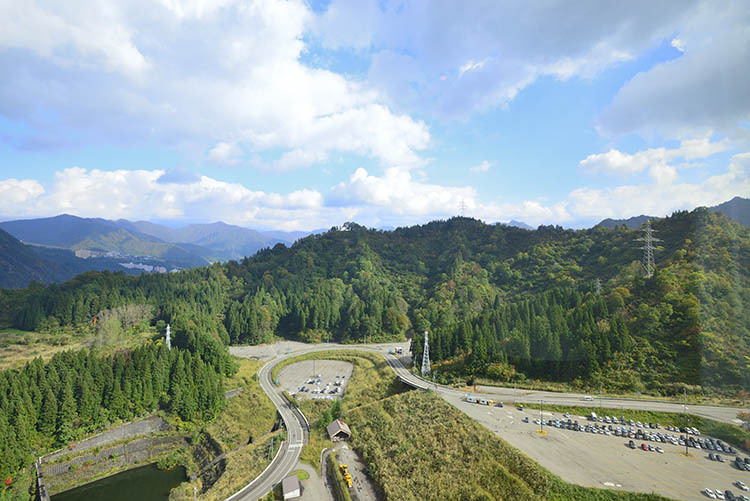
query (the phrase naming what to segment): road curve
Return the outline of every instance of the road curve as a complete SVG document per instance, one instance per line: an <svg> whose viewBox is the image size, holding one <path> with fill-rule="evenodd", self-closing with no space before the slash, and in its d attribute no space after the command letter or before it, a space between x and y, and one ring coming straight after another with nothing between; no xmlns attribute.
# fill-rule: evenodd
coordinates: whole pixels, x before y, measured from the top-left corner
<svg viewBox="0 0 750 501"><path fill-rule="evenodd" d="M462 395L466 392L430 382L415 375L405 368L400 359L390 353L381 345L355 345L326 344L294 351L268 361L259 371L259 380L262 388L274 404L281 416L287 431L287 439L272 462L263 473L226 501L254 501L265 495L291 472L299 459L303 445L309 440L309 425L303 414L283 396L282 391L271 378L273 368L283 360L316 351L343 350L363 351L380 353L400 380L404 383L415 388L434 391L442 397L449 395ZM482 387L482 391L474 394L491 399L528 403L537 403L541 400L550 404L607 408L618 409L622 408L652 410L678 413L683 412L683 405L664 401L608 398L596 399L592 401L584 401L581 394L523 390L501 387ZM689 413L737 425L736 413L742 409L726 407L692 405L687 408Z"/></svg>
<svg viewBox="0 0 750 501"><path fill-rule="evenodd" d="M302 448L309 438L309 425L303 414L283 396L282 389L276 385L272 379L272 371L274 366L287 357L286 356L269 361L258 372L260 385L273 403L280 415L287 431L287 439L282 444L273 461L261 474L235 494L229 497L226 501L254 501L264 496L270 491L290 473L298 462Z"/></svg>

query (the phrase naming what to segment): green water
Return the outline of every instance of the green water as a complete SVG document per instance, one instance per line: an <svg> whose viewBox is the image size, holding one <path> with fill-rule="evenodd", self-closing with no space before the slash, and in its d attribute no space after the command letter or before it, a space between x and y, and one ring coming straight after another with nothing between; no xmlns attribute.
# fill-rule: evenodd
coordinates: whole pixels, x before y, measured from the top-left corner
<svg viewBox="0 0 750 501"><path fill-rule="evenodd" d="M177 467L170 470L159 470L154 463L126 471L61 493L51 497L51 501L92 501L96 500L117 501L163 501L168 499L170 490L186 479L185 468Z"/></svg>

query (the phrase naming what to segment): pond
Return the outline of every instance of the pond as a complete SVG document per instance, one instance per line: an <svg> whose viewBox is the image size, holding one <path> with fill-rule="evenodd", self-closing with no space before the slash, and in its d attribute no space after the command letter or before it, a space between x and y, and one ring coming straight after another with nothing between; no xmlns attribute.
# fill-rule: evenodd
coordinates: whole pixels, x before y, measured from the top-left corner
<svg viewBox="0 0 750 501"><path fill-rule="evenodd" d="M88 501L92 500L121 501L163 501L168 499L170 490L186 480L186 473L184 467L176 467L170 470L159 470L154 463L107 477L91 483L60 493L51 497L51 501Z"/></svg>

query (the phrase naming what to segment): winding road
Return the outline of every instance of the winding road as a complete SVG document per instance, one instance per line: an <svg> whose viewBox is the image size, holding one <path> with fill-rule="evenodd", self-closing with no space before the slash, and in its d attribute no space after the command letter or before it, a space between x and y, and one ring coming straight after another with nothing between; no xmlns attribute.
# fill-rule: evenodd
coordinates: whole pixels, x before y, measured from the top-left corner
<svg viewBox="0 0 750 501"><path fill-rule="evenodd" d="M304 415L283 396L282 388L276 385L271 376L273 368L281 361L310 352L334 350L355 350L381 353L400 381L414 388L434 391L442 397L464 395L465 392L427 381L413 374L405 367L400 359L387 351L392 345L352 345L326 344L294 351L268 361L259 371L259 380L262 388L277 408L287 431L287 440L283 442L271 464L256 478L242 489L226 500L229 501L254 501L264 496L292 472L299 459L302 447L306 444L309 438L309 424ZM482 387L475 395L497 400L531 403L536 403L542 400L546 403L562 405L596 407L616 409L627 408L682 413L684 405L665 401L612 398L597 398L593 401L585 401L583 394L523 390L501 387ZM690 405L687 410L693 414L737 425L736 413L743 409L713 406Z"/></svg>

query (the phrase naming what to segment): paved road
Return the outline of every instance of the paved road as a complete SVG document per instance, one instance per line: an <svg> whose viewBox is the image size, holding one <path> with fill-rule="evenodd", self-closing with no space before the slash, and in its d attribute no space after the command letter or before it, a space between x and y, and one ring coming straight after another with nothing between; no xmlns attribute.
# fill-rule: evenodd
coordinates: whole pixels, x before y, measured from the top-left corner
<svg viewBox="0 0 750 501"><path fill-rule="evenodd" d="M584 401L584 395L580 394L525 390L501 387L478 386L479 391L472 394L490 399L528 403L539 403L541 399L546 403L559 405L597 407L616 409L631 409L661 411L679 413L683 412L683 404L653 400L645 400L614 398L595 399L591 401ZM441 395L462 395L466 392L429 382L413 374L403 366L399 360L391 355L384 354L385 358L402 381L416 388L430 389ZM736 425L741 422L735 417L739 411L744 410L739 408L699 405L687 405L687 411L692 414Z"/></svg>
<svg viewBox="0 0 750 501"><path fill-rule="evenodd" d="M463 391L429 382L413 374L405 368L400 359L386 352L394 346L404 346L399 344L354 345L328 344L296 350L266 363L258 373L261 386L277 408L284 422L287 432L288 441L284 442L280 451L269 467L258 477L240 491L226 500L255 500L265 495L293 470L299 458L302 446L308 441L309 426L301 412L283 398L281 389L271 379L271 371L276 364L285 359L309 352L333 350L358 350L381 353L394 372L402 382L416 388L434 391L443 398L464 395ZM543 400L548 403L561 405L596 406L600 404L598 397L593 401L584 401L581 394L533 391L498 387L480 387L481 391L474 394L493 399L514 400L518 402L534 403ZM617 409L621 408L654 410L670 412L682 412L684 407L680 404L650 400L622 399L605 399L600 402L602 407ZM692 405L688 407L690 413L729 423L736 424L736 414L740 409L725 407Z"/></svg>
<svg viewBox="0 0 750 501"><path fill-rule="evenodd" d="M259 381L262 388L276 407L283 420L287 433L287 440L283 442L281 448L272 462L259 476L226 500L239 501L254 501L266 495L293 470L299 459L303 445L308 441L309 425L301 412L283 397L281 388L275 385L271 378L271 373L274 366L286 357L282 357L266 363L259 372Z"/></svg>

